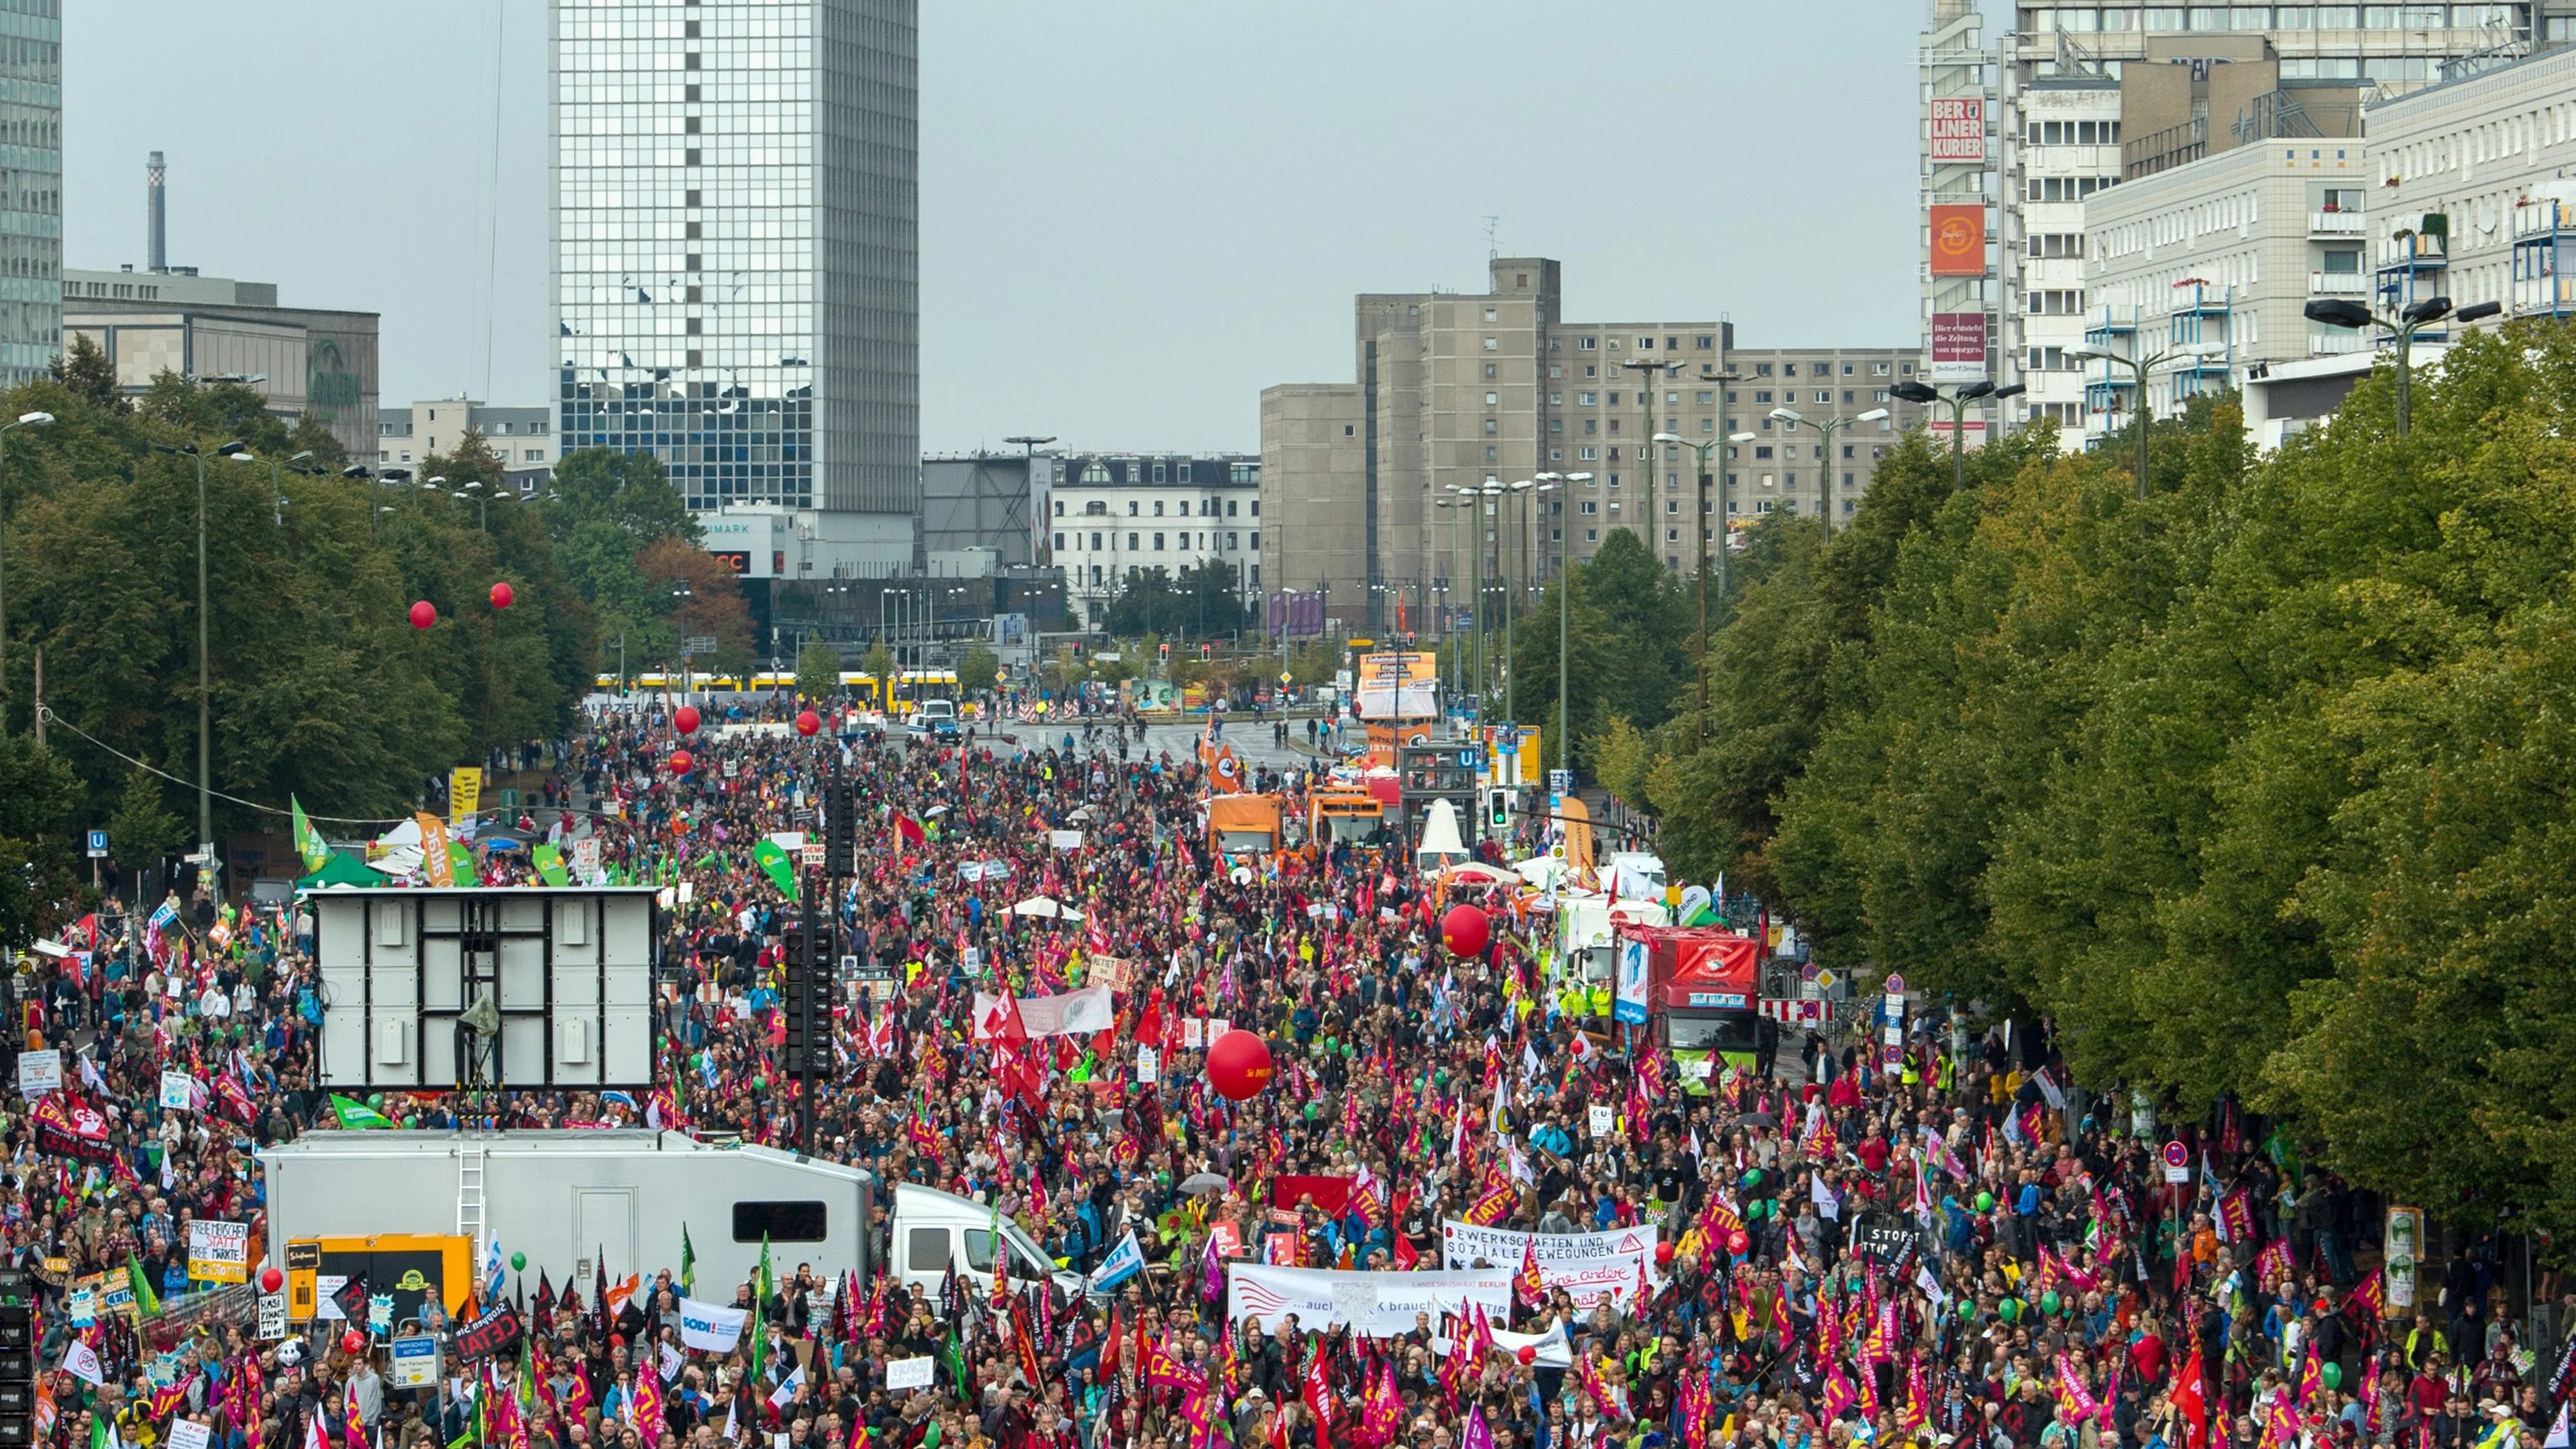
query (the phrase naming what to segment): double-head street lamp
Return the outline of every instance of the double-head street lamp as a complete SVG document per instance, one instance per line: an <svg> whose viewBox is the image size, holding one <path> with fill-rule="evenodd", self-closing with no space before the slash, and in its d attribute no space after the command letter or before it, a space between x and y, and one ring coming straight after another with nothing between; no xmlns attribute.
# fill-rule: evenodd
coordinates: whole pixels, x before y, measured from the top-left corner
<svg viewBox="0 0 2576 1449"><path fill-rule="evenodd" d="M7 509L7 496L5 482L5 440L7 432L20 427L49 425L56 420L49 412L35 411L20 415L15 421L0 425L0 734L5 734L7 722L6 708L7 698L6 654L7 626L5 584L5 556Z"/></svg>
<svg viewBox="0 0 2576 1449"><path fill-rule="evenodd" d="M210 689L206 528L205 455L194 442L175 445L153 444L154 451L191 457L195 466L197 493L197 586L199 769L199 843L201 866L210 866L215 858L211 832L210 741ZM247 445L237 440L219 445L215 456L230 458L248 452Z"/></svg>
<svg viewBox="0 0 2576 1449"><path fill-rule="evenodd" d="M1707 459L1719 441L1691 442L1673 433L1660 433L1653 436L1654 443L1684 445L1694 450L1697 485L1695 500L1698 511L1697 574L1696 582L1699 644L1697 725L1697 742L1706 743L1707 672L1706 659L1710 636L1709 548L1712 529L1720 530L1717 563L1720 596L1725 593L1728 503L1725 481L1719 479L1713 516L1709 491L1713 476ZM1739 432L1728 435L1724 442L1738 445L1755 440L1751 432ZM1704 377L1708 381L1721 380L1715 377ZM1723 380L1737 380L1730 374Z"/></svg>
<svg viewBox="0 0 2576 1449"><path fill-rule="evenodd" d="M1998 401L2026 392L2025 384L2015 383L1998 387L1988 378L1956 386L1948 397L1943 397L1935 386L1916 380L1901 381L1890 391L1901 400L1926 405L1947 404L1952 422L1954 491L1964 491L1964 414L1969 402Z"/></svg>
<svg viewBox="0 0 2576 1449"><path fill-rule="evenodd" d="M2219 349L2200 346L2183 346L2132 358L2102 346L2088 344L2068 349L2065 355L2074 359L2114 363L2127 367L2132 375L2136 399L2139 435L2134 497L2143 502L2148 493L2149 443L2153 411L2148 392L2150 374L2157 368L2174 361L2195 361L2219 354Z"/></svg>
<svg viewBox="0 0 2576 1449"><path fill-rule="evenodd" d="M2309 301L2303 310L2307 319L2328 325L2357 329L2377 323L2395 337L2395 416L2397 433L2402 437L2409 433L2411 420L2411 349L2417 331L2448 319L2467 324L2495 317L2502 311L2500 302L2490 301L2471 304L2454 312L2449 298L2438 296L2418 301L2389 316L2375 316L2366 304L2343 298L2322 298Z"/></svg>
<svg viewBox="0 0 2576 1449"><path fill-rule="evenodd" d="M1821 508L1828 536L1833 528L1832 488L1833 444L1836 433L1853 423L1883 421L1890 417L1890 411L1882 406L1848 418L1836 416L1811 422L1793 408L1779 407L1771 410L1769 416L1793 429L1803 423L1818 429L1824 438L1817 455L1823 467L1819 474Z"/></svg>

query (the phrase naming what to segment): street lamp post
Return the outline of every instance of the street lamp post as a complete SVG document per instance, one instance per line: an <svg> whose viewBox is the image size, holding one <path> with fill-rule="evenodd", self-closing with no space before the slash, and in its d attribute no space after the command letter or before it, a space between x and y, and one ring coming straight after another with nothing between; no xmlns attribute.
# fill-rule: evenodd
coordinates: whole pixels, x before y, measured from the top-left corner
<svg viewBox="0 0 2576 1449"><path fill-rule="evenodd" d="M1529 479L1511 485L1526 494L1525 519L1529 529L1526 559L1534 576L1539 542L1534 534L1543 515L1537 514L1538 495L1559 490L1565 482L1563 475L1552 472L1542 472ZM1560 600L1559 678L1558 682L1559 704L1560 768L1565 764L1564 738L1567 714L1564 709L1566 624L1563 600L1565 585L1562 574L1560 547ZM1517 597L1515 592L1513 603L1516 609Z"/></svg>
<svg viewBox="0 0 2576 1449"><path fill-rule="evenodd" d="M1698 644L1696 736L1698 744L1705 745L1707 713L1707 656L1710 640L1709 546L1711 529L1724 530L1727 525L1727 501L1724 483L1719 483L1713 522L1709 494L1712 477L1708 456L1719 442L1692 443L1672 434L1657 434L1655 441L1684 444L1694 450L1697 486L1695 502L1700 515L1696 583ZM1724 597L1727 544L1722 537L1717 552L1720 597ZM1755 434L1736 431L1723 441L1737 445L1754 441Z"/></svg>
<svg viewBox="0 0 2576 1449"><path fill-rule="evenodd" d="M34 411L20 415L15 421L0 425L0 736L5 736L7 725L7 685L6 662L7 624L5 586L5 557L7 514L7 497L5 479L5 433L20 427L51 425L55 417L48 412Z"/></svg>
<svg viewBox="0 0 2576 1449"><path fill-rule="evenodd" d="M1998 388L1988 379L1957 386L1948 398L1943 398L1935 386L1912 380L1898 383L1892 390L1894 395L1906 401L1927 405L1948 404L1953 428L1953 450L1954 491L1964 491L1964 413L1969 402L1983 400L1999 401L2026 392L2025 384L2015 383Z"/></svg>
<svg viewBox="0 0 2576 1449"><path fill-rule="evenodd" d="M2133 358L2102 347L2088 344L2067 350L2066 356L2080 360L2095 360L2122 365L2131 372L2137 401L2138 453L2135 480L2135 498L2142 502L2147 498L2149 485L2150 437L2153 411L2148 392L2149 378L2154 369L2172 361L2195 359L2211 355L2211 349L2195 346L2181 347Z"/></svg>
<svg viewBox="0 0 2576 1449"><path fill-rule="evenodd" d="M1882 421L1890 416L1889 410L1881 406L1848 418L1837 416L1811 422L1795 409L1780 406L1768 414L1772 419L1785 422L1792 428L1804 422L1819 430L1823 438L1818 454L1822 469L1819 474L1820 504L1827 534L1833 530L1832 489L1833 441L1837 433L1853 423Z"/></svg>
<svg viewBox="0 0 2576 1449"><path fill-rule="evenodd" d="M2469 324L2499 315L2502 305L2494 301L2475 303L2453 312L2449 298L2436 296L2417 302L2390 316L2375 316L2365 304L2341 298L2311 300L2303 310L2307 319L2334 326L2358 329L2376 322L2395 337L2395 417L2398 436L2408 436L2411 426L2411 351L2415 335L2421 328L2449 319Z"/></svg>
<svg viewBox="0 0 2576 1449"><path fill-rule="evenodd" d="M199 842L202 869L215 859L211 828L210 735L210 687L206 526L205 455L194 442L175 445L153 444L155 451L187 456L194 460L197 502L197 617L199 765ZM231 441L218 446L217 456L230 457L248 451L242 442Z"/></svg>

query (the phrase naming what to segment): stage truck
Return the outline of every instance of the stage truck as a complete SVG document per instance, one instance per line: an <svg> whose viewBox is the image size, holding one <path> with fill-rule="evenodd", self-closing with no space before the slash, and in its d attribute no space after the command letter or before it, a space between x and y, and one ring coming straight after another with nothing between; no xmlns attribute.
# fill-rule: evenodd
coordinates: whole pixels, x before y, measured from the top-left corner
<svg viewBox="0 0 2576 1449"><path fill-rule="evenodd" d="M1613 1017L1626 1026L1651 1030L1654 1041L1670 1050L1682 1073L1686 1090L1703 1095L1724 1066L1753 1071L1762 1043L1777 1027L1762 1014L1759 990L1761 948L1753 938L1719 928L1662 926L1623 921L1614 927L1617 935Z"/></svg>

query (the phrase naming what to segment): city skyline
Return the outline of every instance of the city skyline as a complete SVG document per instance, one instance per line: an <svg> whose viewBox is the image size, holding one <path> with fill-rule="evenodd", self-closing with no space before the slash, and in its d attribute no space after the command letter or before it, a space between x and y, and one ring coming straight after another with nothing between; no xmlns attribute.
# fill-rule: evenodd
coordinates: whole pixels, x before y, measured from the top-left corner
<svg viewBox="0 0 2576 1449"><path fill-rule="evenodd" d="M1350 4L1255 16L1145 3L1073 18L955 0L922 15L922 450L966 451L1030 429L1081 447L1257 448L1259 388L1289 377L1330 376L1351 345L1336 316L1353 292L1392 284L1465 290L1479 286L1491 215L1496 249L1567 256L1586 278L1568 303L1589 315L1727 314L1744 338L1880 347L1915 334L1913 47L1919 0L1866 0L1859 48L1820 46L1811 13L1659 7L1630 27L1574 26L1543 7L1424 5L1391 15ZM154 2L85 9L66 17L66 265L143 263L143 159L155 147L169 153L171 262L278 284L284 303L383 312L386 397L470 394L497 405L547 401L545 5L509 0L498 36L488 3L431 16L284 3L254 35L206 13ZM318 73L389 55L446 85L377 87L352 107L327 87L244 85L210 108L201 88L149 85L155 75ZM1191 76L1225 53L1268 57L1258 74L1227 69L1204 89L1115 78ZM1708 72L1703 56L1769 56L1766 65ZM502 78L496 192L492 72L497 38ZM1483 97L1531 97L1498 125ZM1060 83L997 85L992 75L1060 75Z"/></svg>

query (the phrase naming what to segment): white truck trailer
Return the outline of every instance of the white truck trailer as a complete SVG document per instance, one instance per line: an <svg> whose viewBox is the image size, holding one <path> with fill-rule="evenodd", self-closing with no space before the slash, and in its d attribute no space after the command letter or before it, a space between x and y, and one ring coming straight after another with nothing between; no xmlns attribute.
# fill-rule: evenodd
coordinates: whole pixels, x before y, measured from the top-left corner
<svg viewBox="0 0 2576 1449"><path fill-rule="evenodd" d="M805 1261L827 1277L849 1268L870 1276L870 1212L883 1200L873 1173L761 1146L709 1144L675 1131L567 1129L494 1132L318 1131L259 1152L266 1179L270 1260L281 1261L285 1243L387 1234L457 1234L504 1257L524 1252L530 1281L542 1268L559 1288L578 1280L586 1293L593 1259L601 1259L611 1280L679 1267L684 1227L694 1253L698 1297L731 1301L731 1285L750 1279L766 1238L775 1270L783 1276Z"/></svg>

